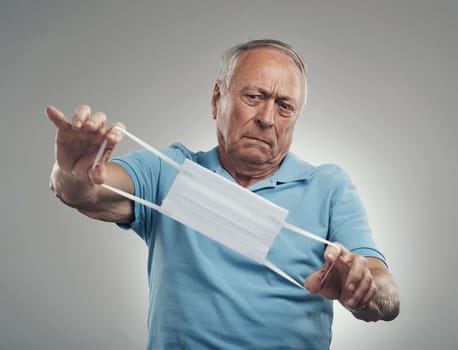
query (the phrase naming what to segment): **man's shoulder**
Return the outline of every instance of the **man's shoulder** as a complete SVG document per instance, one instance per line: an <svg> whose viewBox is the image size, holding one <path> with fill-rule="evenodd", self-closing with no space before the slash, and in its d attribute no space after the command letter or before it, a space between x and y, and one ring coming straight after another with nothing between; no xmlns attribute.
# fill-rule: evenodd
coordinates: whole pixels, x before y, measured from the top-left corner
<svg viewBox="0 0 458 350"><path fill-rule="evenodd" d="M161 150L165 155L179 163L182 163L185 159L189 159L194 160L196 156L196 152L193 151L183 144L179 142L174 143L168 147Z"/></svg>
<svg viewBox="0 0 458 350"><path fill-rule="evenodd" d="M313 175L317 176L321 176L330 178L341 179L347 179L348 177L347 173L338 165L334 163L326 163L315 166L312 166L312 170L311 171Z"/></svg>
<svg viewBox="0 0 458 350"><path fill-rule="evenodd" d="M313 180L340 181L345 181L349 178L347 174L339 165L332 163L327 163L316 165L310 163L302 159L296 155L292 153L288 153L284 163L286 171L296 173L300 177L302 176L304 179Z"/></svg>
<svg viewBox="0 0 458 350"><path fill-rule="evenodd" d="M185 159L191 160L196 163L206 168L213 170L217 169L220 165L218 154L218 147L216 146L210 150L204 151L201 150L197 151L193 151L186 146L178 142L173 144L163 151L164 153L174 160L179 163L183 163Z"/></svg>

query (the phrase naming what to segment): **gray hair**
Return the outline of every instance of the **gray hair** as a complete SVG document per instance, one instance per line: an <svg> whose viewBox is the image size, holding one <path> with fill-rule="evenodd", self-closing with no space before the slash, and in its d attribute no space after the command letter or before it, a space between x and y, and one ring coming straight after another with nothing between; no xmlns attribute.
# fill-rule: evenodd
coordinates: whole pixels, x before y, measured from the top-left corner
<svg viewBox="0 0 458 350"><path fill-rule="evenodd" d="M226 51L223 55L217 77L220 87L222 93L226 92L229 87L233 74L241 54L249 50L262 47L267 48L273 48L281 51L291 58L301 73L304 78L305 96L307 91L307 85L309 70L307 65L299 53L290 45L280 40L268 39L258 39L256 40L252 40L235 46Z"/></svg>

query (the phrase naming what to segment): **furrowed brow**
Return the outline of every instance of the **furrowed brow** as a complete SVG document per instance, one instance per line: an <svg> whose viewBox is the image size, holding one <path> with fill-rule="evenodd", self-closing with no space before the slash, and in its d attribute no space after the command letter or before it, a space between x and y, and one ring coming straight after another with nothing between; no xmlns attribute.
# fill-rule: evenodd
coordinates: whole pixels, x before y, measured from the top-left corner
<svg viewBox="0 0 458 350"><path fill-rule="evenodd" d="M294 97L286 96L279 96L275 99L278 101L282 102L286 102L296 105L297 103L296 99L292 98Z"/></svg>
<svg viewBox="0 0 458 350"><path fill-rule="evenodd" d="M250 86L243 86L245 87L241 88L240 93L245 93L253 91L259 92L265 95L269 94L267 92L267 91L259 87L252 85Z"/></svg>

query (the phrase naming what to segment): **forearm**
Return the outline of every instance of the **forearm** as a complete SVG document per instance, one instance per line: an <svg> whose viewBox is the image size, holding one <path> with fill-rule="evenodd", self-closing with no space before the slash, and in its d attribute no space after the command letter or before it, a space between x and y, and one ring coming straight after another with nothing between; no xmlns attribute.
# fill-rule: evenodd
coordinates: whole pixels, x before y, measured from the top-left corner
<svg viewBox="0 0 458 350"><path fill-rule="evenodd" d="M74 173L65 171L55 164L51 173L50 186L55 195L65 204L94 219L105 221L121 223L128 223L132 221L133 217L133 205L131 201L117 195L97 184L93 184L88 176L81 175ZM131 193L133 192L133 187L129 179L123 171L116 165L111 164L106 168L109 169L107 177L107 183Z"/></svg>

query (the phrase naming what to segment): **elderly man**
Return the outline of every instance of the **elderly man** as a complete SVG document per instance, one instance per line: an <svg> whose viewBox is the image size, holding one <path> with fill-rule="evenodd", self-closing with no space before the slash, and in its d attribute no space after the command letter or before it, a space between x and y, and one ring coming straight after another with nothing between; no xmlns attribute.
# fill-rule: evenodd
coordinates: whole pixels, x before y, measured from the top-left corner
<svg viewBox="0 0 458 350"><path fill-rule="evenodd" d="M77 108L71 122L56 108L48 106L47 113L57 128L56 147L56 162L51 175L51 188L63 202L92 218L116 223L123 227L132 229L147 243L150 296L148 349L328 349L331 341L332 300L337 300L358 318L366 321L391 320L399 313L399 297L396 285L372 239L365 212L353 185L346 174L335 165L312 166L289 153L295 124L305 102L307 93L307 69L302 59L290 45L277 40L255 40L234 47L225 54L211 99L212 115L216 122L218 146L208 152L193 152L178 143L163 151L179 163L189 159L289 210L288 221L338 244L343 248L339 255L335 248L281 230L269 253L269 258L284 269L297 280L305 280L306 291L294 286L268 269L162 214L117 195L99 185L105 183L153 202L160 204L174 181L176 172L150 153L141 151L109 161L110 152L122 138L123 132L105 126L106 116L101 112L93 113L86 104ZM92 170L92 163L101 143L105 139L109 142L100 163ZM120 122L112 126L124 127Z"/></svg>

